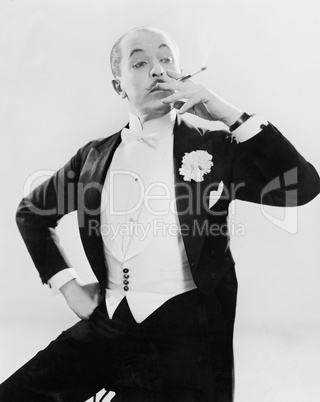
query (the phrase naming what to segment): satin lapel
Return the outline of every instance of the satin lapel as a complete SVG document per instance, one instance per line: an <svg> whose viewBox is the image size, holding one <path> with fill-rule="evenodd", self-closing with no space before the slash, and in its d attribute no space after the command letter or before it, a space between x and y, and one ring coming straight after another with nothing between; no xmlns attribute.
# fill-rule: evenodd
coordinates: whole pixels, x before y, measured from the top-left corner
<svg viewBox="0 0 320 402"><path fill-rule="evenodd" d="M106 174L111 162L115 150L121 141L120 131L108 140L108 138L100 147L91 149L83 166L79 180L78 191L78 220L81 236L87 257L91 266L99 280L105 279L105 266L100 228L101 197ZM101 240L100 241L101 250L97 249L97 239Z"/></svg>
<svg viewBox="0 0 320 402"><path fill-rule="evenodd" d="M198 150L207 150L210 154L210 150L207 149L207 145L200 133L196 128L183 121L177 121L174 130L174 159L175 185L176 205L183 239L191 270L194 275L205 237L205 225L207 217L208 198L203 196L211 182L211 173L204 175L204 181L198 182L191 180L190 182L184 181L183 176L179 174L179 168L181 167L184 154Z"/></svg>

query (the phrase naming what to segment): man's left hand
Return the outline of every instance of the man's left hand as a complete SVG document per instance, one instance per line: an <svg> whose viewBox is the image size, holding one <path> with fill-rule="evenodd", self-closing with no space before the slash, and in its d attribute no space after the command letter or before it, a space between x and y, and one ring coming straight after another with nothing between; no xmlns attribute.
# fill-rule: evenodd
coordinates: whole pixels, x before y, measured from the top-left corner
<svg viewBox="0 0 320 402"><path fill-rule="evenodd" d="M224 122L229 128L242 114L242 112L221 98L203 85L197 84L190 79L179 81L173 81L183 76L180 74L175 72L167 71L167 75L174 80L172 81L157 84L158 88L166 90L174 90L175 93L162 100L166 104L172 103L174 108L178 109L178 113L182 114L186 112L194 114L204 119Z"/></svg>

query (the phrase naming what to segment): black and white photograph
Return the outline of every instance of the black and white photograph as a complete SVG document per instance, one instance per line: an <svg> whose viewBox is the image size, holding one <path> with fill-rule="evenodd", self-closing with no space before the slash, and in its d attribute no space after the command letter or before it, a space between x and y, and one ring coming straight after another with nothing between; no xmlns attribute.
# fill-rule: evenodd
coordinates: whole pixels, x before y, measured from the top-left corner
<svg viewBox="0 0 320 402"><path fill-rule="evenodd" d="M320 111L320 4L315 0L298 1L166 0L156 3L144 0L2 0L0 4L0 99L1 166L0 377L0 402L318 402L320 398L320 249Z"/></svg>

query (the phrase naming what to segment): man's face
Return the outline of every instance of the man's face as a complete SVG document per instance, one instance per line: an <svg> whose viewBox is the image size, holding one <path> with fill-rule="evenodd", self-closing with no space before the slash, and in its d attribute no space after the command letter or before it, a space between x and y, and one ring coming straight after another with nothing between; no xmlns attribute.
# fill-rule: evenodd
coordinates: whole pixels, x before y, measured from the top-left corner
<svg viewBox="0 0 320 402"><path fill-rule="evenodd" d="M171 106L163 104L162 100L171 94L173 91L155 90L151 90L157 82L162 82L170 80L166 73L166 70L180 72L178 56L170 39L164 34L160 32L144 30L137 30L124 37L121 43L121 48L122 56L120 68L121 68L121 75L119 79L122 91L125 93L130 105L130 111L138 116L150 118L160 116L170 111Z"/></svg>

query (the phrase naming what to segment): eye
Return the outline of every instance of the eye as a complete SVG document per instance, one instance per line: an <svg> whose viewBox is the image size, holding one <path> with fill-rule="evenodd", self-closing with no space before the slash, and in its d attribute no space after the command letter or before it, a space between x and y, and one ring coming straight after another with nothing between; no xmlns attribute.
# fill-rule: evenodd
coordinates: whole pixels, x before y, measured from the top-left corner
<svg viewBox="0 0 320 402"><path fill-rule="evenodd" d="M172 58L168 57L164 58L163 57L160 61L163 63L168 63L172 62Z"/></svg>
<svg viewBox="0 0 320 402"><path fill-rule="evenodd" d="M138 63L133 64L132 68L140 68L147 64L146 62L142 61L140 62L136 62Z"/></svg>

